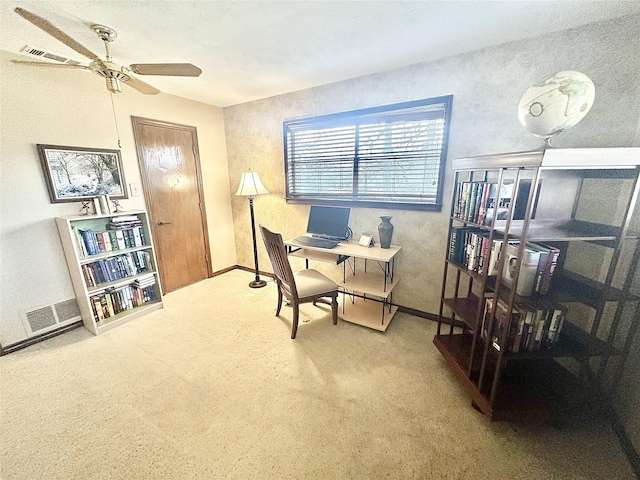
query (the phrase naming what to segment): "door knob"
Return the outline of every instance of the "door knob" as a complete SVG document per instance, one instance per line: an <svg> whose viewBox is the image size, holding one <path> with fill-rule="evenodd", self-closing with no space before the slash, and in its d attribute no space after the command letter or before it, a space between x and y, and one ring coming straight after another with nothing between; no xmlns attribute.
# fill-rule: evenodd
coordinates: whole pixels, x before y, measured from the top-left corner
<svg viewBox="0 0 640 480"><path fill-rule="evenodd" d="M171 222L167 222L159 221L156 223L159 225L164 225L171 224Z"/></svg>

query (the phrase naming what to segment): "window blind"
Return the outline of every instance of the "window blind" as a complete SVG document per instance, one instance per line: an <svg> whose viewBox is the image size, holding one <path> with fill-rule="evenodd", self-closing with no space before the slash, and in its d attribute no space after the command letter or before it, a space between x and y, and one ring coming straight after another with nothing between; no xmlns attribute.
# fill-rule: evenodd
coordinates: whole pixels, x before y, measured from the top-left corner
<svg viewBox="0 0 640 480"><path fill-rule="evenodd" d="M288 201L307 203L363 204L363 206L383 204L397 208L409 208L440 207L452 96L349 112L284 122L286 189Z"/></svg>

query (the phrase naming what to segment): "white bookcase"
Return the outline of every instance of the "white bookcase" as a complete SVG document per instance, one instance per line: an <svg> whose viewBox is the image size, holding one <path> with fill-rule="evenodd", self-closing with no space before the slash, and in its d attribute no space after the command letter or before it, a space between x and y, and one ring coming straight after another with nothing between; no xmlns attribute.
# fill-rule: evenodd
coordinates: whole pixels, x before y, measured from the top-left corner
<svg viewBox="0 0 640 480"><path fill-rule="evenodd" d="M143 210L133 210L124 212L96 215L72 216L55 218L84 325L95 335L163 307L160 281L147 213Z"/></svg>

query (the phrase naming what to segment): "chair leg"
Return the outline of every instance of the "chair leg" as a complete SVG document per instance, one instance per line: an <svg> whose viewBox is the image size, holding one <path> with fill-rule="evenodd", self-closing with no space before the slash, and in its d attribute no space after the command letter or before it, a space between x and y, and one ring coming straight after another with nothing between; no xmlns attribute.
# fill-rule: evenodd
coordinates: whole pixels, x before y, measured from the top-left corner
<svg viewBox="0 0 640 480"><path fill-rule="evenodd" d="M278 316L280 313L283 299L283 295L281 290L278 286L278 296L277 305L276 309L275 316Z"/></svg>
<svg viewBox="0 0 640 480"><path fill-rule="evenodd" d="M332 313L333 324L337 326L337 316L338 306L337 299L337 295L333 295L331 303Z"/></svg>
<svg viewBox="0 0 640 480"><path fill-rule="evenodd" d="M297 302L293 302L293 309L292 330L292 334L290 338L295 339L297 331L299 316L299 306Z"/></svg>

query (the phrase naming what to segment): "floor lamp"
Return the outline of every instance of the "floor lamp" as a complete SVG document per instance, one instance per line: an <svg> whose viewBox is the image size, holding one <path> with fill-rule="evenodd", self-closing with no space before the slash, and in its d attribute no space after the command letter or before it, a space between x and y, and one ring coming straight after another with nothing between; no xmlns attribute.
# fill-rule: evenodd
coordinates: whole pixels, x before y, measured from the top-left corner
<svg viewBox="0 0 640 480"><path fill-rule="evenodd" d="M242 175L238 189L236 193L237 196L247 196L249 200L250 213L251 219L252 234L255 269L255 280L249 283L250 288L260 288L266 286L266 281L260 279L259 273L258 258L256 239L256 234L253 203L253 197L257 195L265 194L269 193L262 183L257 172L248 171L242 173Z"/></svg>

